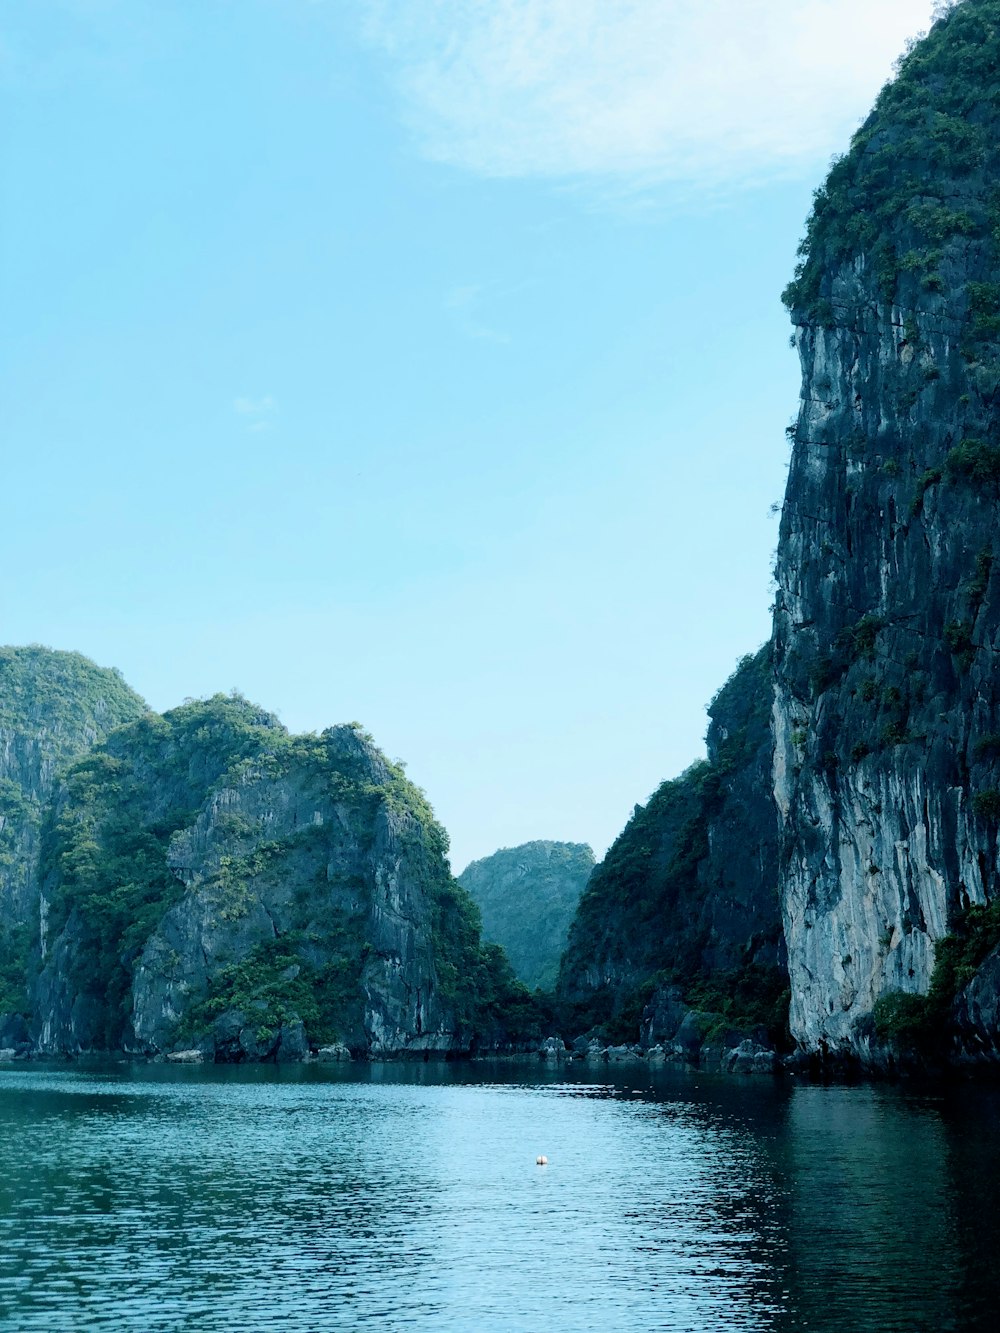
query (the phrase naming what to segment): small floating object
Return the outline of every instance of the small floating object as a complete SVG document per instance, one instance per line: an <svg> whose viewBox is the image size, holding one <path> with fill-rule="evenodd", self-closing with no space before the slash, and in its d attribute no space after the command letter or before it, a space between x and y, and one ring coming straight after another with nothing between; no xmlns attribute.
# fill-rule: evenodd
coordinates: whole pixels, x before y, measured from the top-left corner
<svg viewBox="0 0 1000 1333"><path fill-rule="evenodd" d="M540 1166L544 1166L548 1164L548 1160L547 1156L543 1155L536 1156L536 1165Z"/></svg>

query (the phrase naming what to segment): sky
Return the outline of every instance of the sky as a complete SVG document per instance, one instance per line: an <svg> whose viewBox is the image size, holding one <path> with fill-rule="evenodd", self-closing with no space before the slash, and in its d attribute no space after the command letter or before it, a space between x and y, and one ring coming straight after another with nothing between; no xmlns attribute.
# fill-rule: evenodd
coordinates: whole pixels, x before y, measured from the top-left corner
<svg viewBox="0 0 1000 1333"><path fill-rule="evenodd" d="M117 667L154 708L237 688L300 732L358 719L424 790L451 836L453 866L536 837L590 842L599 856L654 788L704 754L705 706L740 658L768 638L772 561L800 375L780 301L815 187L862 118L907 39L929 25L930 0L0 0L0 643L47 643Z"/></svg>

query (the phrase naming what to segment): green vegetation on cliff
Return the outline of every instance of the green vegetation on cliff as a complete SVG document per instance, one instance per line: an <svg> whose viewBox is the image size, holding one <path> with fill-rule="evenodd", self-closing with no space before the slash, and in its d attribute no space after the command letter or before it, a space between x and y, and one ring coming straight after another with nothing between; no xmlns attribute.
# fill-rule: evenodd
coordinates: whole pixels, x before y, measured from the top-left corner
<svg viewBox="0 0 1000 1333"><path fill-rule="evenodd" d="M524 984L516 976L504 951L498 944L481 942L481 918L478 907L464 888L456 880L438 881L432 894L433 910L432 918L435 965L443 995L452 1006L461 1027L471 1035L474 1048L488 1048L537 1042L545 1035L542 1030L542 1009Z"/></svg>
<svg viewBox="0 0 1000 1333"><path fill-rule="evenodd" d="M214 785L241 764L266 755L272 763L286 735L275 719L239 697L216 696L208 701L188 703L162 716L150 712L113 735L108 742L72 766L43 840L43 874L55 884L50 903L49 933L55 938L74 914L80 938L73 962L73 980L104 1014L102 1044L112 1049L122 1041L131 976L144 943L169 907L181 899L185 887L168 862L171 836L191 822Z"/></svg>
<svg viewBox="0 0 1000 1333"><path fill-rule="evenodd" d="M484 937L502 947L519 978L531 989L553 990L574 913L595 863L591 847L582 844L539 841L505 849L470 864L458 878L472 896L482 913Z"/></svg>
<svg viewBox="0 0 1000 1333"><path fill-rule="evenodd" d="M0 924L0 1015L8 1014L27 1015L30 1009L27 983L29 956L29 932L26 925L16 926Z"/></svg>
<svg viewBox="0 0 1000 1333"><path fill-rule="evenodd" d="M22 730L33 723L42 723L53 742L52 759L56 764L80 751L79 738L89 733L103 734L134 718L147 708L143 701L125 682L117 670L101 668L79 653L57 651L38 645L23 647L0 646L0 729Z"/></svg>
<svg viewBox="0 0 1000 1333"><path fill-rule="evenodd" d="M115 728L143 714L147 705L127 686L117 671L101 668L78 653L59 652L35 645L26 647L0 647L0 1014L28 1012L28 977L31 961L39 946L38 867L41 822L55 783L65 765L91 748Z"/></svg>
<svg viewBox="0 0 1000 1333"><path fill-rule="evenodd" d="M777 880L777 814L770 795L770 650L766 648L743 662L710 705L709 761L697 763L679 778L663 784L644 807L637 806L631 820L592 875L580 902L560 971L558 989L568 1030L579 1032L596 1026L611 1040L637 1040L643 1009L658 987L676 985L686 1003L736 1027L767 1026L780 1038L787 1014L787 978L783 968Z"/></svg>
<svg viewBox="0 0 1000 1333"><path fill-rule="evenodd" d="M893 301L900 275L913 274L929 297L945 289L940 267L949 250L967 250L971 241L994 248L1000 231L1000 198L994 190L1000 168L1000 142L996 135L996 70L1000 61L1000 3L996 0L963 0L943 14L927 38L914 46L899 64L897 75L882 91L872 111L815 196L796 275L784 294L785 302L808 321L830 324L845 312L835 310L830 282L838 266L858 260L873 266L883 299ZM972 340L992 339L999 331L1000 291L978 283L968 293L974 316Z"/></svg>
<svg viewBox="0 0 1000 1333"><path fill-rule="evenodd" d="M447 840L424 797L357 727L332 728L320 735L290 736L274 718L239 696L218 696L138 719L70 768L45 832L42 867L50 890L49 932L55 948L40 981L44 1002L59 1009L62 1041L102 1047L208 1039L214 1029L223 1058L262 1058L284 1024L301 1022L312 1046L339 1039L363 1049L369 1020L377 1040L387 1017L366 1018L373 993L391 1014L412 1008L415 1039L423 1021L450 1025L455 1043L511 1041L537 1030L536 1010L499 950L480 944L478 911L447 869Z"/></svg>
<svg viewBox="0 0 1000 1333"><path fill-rule="evenodd" d="M874 1005L872 1018L876 1034L881 1040L891 1042L903 1054L914 1053L935 1058L946 1055L950 1038L954 1004L960 992L975 978L980 967L1000 944L1000 900L987 905L974 905L954 918L950 933L936 942L934 968L928 993L924 995L888 991Z"/></svg>

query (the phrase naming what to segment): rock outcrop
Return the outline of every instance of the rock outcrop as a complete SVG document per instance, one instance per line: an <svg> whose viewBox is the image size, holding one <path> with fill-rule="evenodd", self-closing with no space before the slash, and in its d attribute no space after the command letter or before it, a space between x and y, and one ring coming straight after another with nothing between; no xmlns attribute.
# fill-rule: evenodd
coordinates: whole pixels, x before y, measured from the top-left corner
<svg viewBox="0 0 1000 1333"><path fill-rule="evenodd" d="M895 997L933 995L939 1025L961 1018L963 1052L995 1052L996 965L985 966L960 995L966 977L935 974L935 960L970 908L996 899L1000 810L1000 610L998 523L1000 484L1000 109L996 98L1000 48L1000 4L995 0L964 0L910 53L816 199L797 276L787 292L804 378L779 541L775 624L774 789L783 824L782 905L791 980L791 1031L804 1049L880 1061L879 1048L894 1039L893 1015L916 1014Z"/></svg>
<svg viewBox="0 0 1000 1333"><path fill-rule="evenodd" d="M446 839L421 795L356 726L333 727L318 736L290 736L276 719L239 697L218 696L123 726L67 772L55 798L43 846L43 900L49 912L51 942L34 988L35 1048L49 1054L118 1049L150 1056L198 1051L213 1060L298 1060L323 1047L367 1055L468 1051L474 1043L511 1041L503 1019L527 1000L499 950L481 949L475 907L449 874Z"/></svg>
<svg viewBox="0 0 1000 1333"><path fill-rule="evenodd" d="M519 980L532 989L553 990L562 954L566 946L570 924L595 863L592 849L584 844L536 841L513 848L504 848L488 857L472 862L459 876L459 881L477 903L482 917L484 938L502 946Z"/></svg>

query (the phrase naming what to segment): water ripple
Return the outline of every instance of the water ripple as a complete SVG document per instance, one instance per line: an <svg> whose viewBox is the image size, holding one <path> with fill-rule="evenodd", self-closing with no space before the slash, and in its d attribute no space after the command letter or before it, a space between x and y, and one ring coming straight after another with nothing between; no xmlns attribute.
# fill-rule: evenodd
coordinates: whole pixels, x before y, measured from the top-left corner
<svg viewBox="0 0 1000 1333"><path fill-rule="evenodd" d="M924 1100L865 1089L791 1089L748 1081L740 1084L672 1074L590 1082L532 1068L488 1080L480 1070L433 1066L338 1070L85 1069L26 1066L0 1071L0 1127L6 1164L0 1179L0 1327L19 1330L342 1329L512 1330L520 1333L598 1331L972 1328L998 1292L974 1278L953 1174L955 1116ZM996 1107L979 1108L992 1127Z"/></svg>

